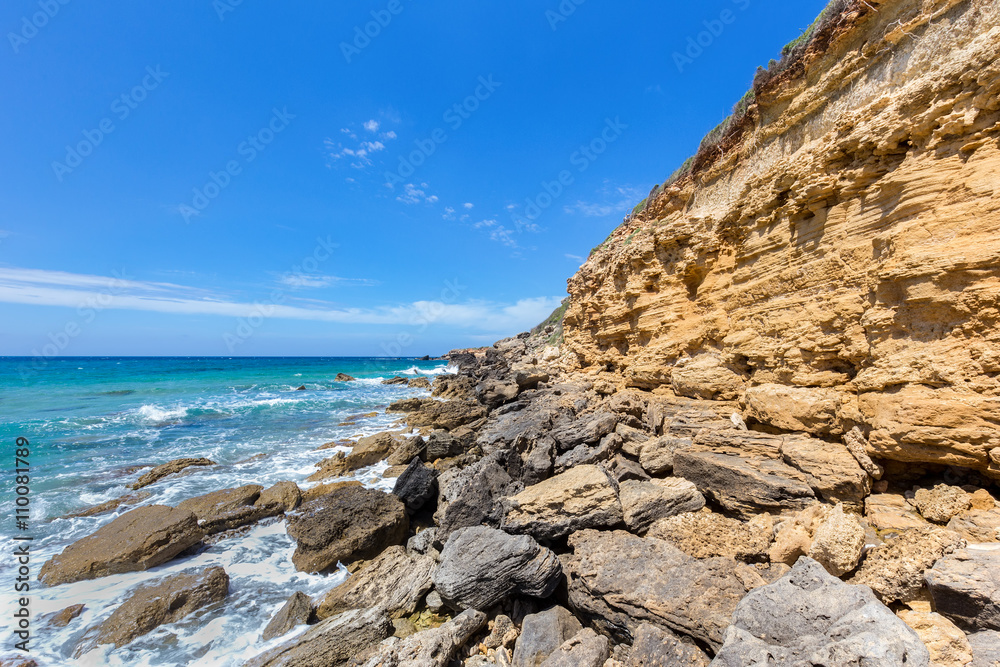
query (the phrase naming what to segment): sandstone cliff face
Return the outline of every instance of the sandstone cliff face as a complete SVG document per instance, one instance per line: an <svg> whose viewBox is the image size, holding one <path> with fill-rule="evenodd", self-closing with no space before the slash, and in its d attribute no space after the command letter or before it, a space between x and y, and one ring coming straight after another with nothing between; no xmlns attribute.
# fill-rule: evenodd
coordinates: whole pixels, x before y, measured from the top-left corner
<svg viewBox="0 0 1000 667"><path fill-rule="evenodd" d="M748 421L837 439L856 424L869 438L869 452L874 458L962 465L1000 478L1000 39L1000 3L990 0L870 0L853 3L839 29L808 53L800 65L759 93L743 134L711 161L651 200L644 211L617 230L568 283L571 299L565 322L565 346L582 368L612 370L624 385L653 389L666 386L685 396L738 400Z"/></svg>

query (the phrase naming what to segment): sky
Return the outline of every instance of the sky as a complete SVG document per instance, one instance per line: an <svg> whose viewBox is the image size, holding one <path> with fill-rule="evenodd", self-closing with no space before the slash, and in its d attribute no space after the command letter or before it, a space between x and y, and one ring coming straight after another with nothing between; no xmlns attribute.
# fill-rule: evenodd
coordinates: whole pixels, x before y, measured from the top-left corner
<svg viewBox="0 0 1000 667"><path fill-rule="evenodd" d="M272 3L230 0L131 1L11 0L0 7L0 84L7 100L0 110L0 355L35 357L105 355L308 356L419 356L492 343L540 323L566 296L566 280L645 195L695 151L703 135L724 119L751 83L754 71L807 28L826 2L745 0L646 3L586 0L444 3L408 0Z"/></svg>

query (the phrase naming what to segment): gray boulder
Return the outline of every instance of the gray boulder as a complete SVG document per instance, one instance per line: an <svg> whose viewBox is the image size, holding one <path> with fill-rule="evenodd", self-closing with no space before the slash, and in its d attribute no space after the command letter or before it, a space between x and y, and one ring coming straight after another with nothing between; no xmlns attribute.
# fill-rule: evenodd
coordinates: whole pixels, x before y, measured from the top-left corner
<svg viewBox="0 0 1000 667"><path fill-rule="evenodd" d="M530 487L505 501L507 508L502 525L503 529L511 533L531 535L537 539L557 539L583 528L611 527L622 523L622 507L614 484L602 468L592 465L581 465Z"/></svg>
<svg viewBox="0 0 1000 667"><path fill-rule="evenodd" d="M647 623L640 626L636 632L633 644L624 667L709 667L710 659L697 645L690 641L684 642L675 634L667 630Z"/></svg>
<svg viewBox="0 0 1000 667"><path fill-rule="evenodd" d="M393 632L393 625L387 616L378 609L372 608L361 610L351 610L325 620L313 626L300 635L246 662L244 667L341 667L355 656L376 646Z"/></svg>
<svg viewBox="0 0 1000 667"><path fill-rule="evenodd" d="M403 546L393 546L388 548L345 581L327 593L317 607L316 614L319 619L324 619L350 609L378 606L393 618L412 614L423 597L431 588L431 572L437 563L431 556L408 553Z"/></svg>
<svg viewBox="0 0 1000 667"><path fill-rule="evenodd" d="M590 628L586 628L564 643L542 663L542 667L602 667L610 655L610 646L607 638L599 635Z"/></svg>
<svg viewBox="0 0 1000 667"><path fill-rule="evenodd" d="M599 442L603 437L614 431L619 419L618 414L602 411L569 418L560 418L553 423L551 434L557 444L559 451L565 451L573 448L581 444L590 444Z"/></svg>
<svg viewBox="0 0 1000 667"><path fill-rule="evenodd" d="M443 474L439 479L439 492L438 509L435 515L435 520L439 527L437 538L440 543L444 543L455 529L480 525L486 522L496 524L499 520L499 508L496 501L515 490L512 485L516 486L501 462L505 457L500 454L493 454L462 470L446 481Z"/></svg>
<svg viewBox="0 0 1000 667"><path fill-rule="evenodd" d="M644 534L655 521L687 512L696 512L705 506L705 499L692 482L678 478L669 478L647 481L630 480L620 483L619 496L623 509L624 521L629 530L638 534Z"/></svg>
<svg viewBox="0 0 1000 667"><path fill-rule="evenodd" d="M711 664L717 667L744 667L757 664L769 664L835 667L855 667L861 665L885 667L909 667L929 664L929 652L915 632L881 603L868 587L847 585L826 572L820 563L802 556L789 573L774 583L754 590L738 605L725 635L725 643Z"/></svg>
<svg viewBox="0 0 1000 667"><path fill-rule="evenodd" d="M970 632L985 630L1000 630L1000 553L993 551L962 549L942 558L930 569L926 571L924 576L934 602L934 609L963 629Z"/></svg>
<svg viewBox="0 0 1000 667"><path fill-rule="evenodd" d="M455 609L488 609L512 594L543 598L552 594L560 579L561 567L558 557L550 550L542 547L529 536L513 536L496 529L482 526L456 530L451 536L441 552L441 563L432 576L434 585L444 601Z"/></svg>
<svg viewBox="0 0 1000 667"><path fill-rule="evenodd" d="M970 634L967 638L973 653L973 661L969 667L995 667L1000 664L1000 632L991 630Z"/></svg>
<svg viewBox="0 0 1000 667"><path fill-rule="evenodd" d="M582 630L582 625L568 610L560 606L554 606L539 613L527 615L523 621L520 635L517 640L513 656L513 667L538 667L564 643Z"/></svg>

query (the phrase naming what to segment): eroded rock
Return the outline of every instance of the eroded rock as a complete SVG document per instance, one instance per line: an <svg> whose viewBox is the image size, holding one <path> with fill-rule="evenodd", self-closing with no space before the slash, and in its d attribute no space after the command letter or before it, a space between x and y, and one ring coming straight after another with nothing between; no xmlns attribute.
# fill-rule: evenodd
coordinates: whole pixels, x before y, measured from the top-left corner
<svg viewBox="0 0 1000 667"><path fill-rule="evenodd" d="M604 471L596 465L582 465L530 487L505 501L508 508L502 523L503 529L511 533L531 535L537 539L552 539L564 536L583 528L612 527L623 521L622 507L614 486Z"/></svg>
<svg viewBox="0 0 1000 667"><path fill-rule="evenodd" d="M355 656L374 647L393 632L393 624L385 614L376 608L360 610L351 610L325 620L313 626L300 635L246 662L244 667L313 667L328 666L341 667Z"/></svg>
<svg viewBox="0 0 1000 667"><path fill-rule="evenodd" d="M393 546L388 548L341 584L328 592L316 607L317 618L324 619L347 610L376 606L382 609L392 618L412 614L422 598L431 588L431 573L438 563L429 556L408 553L403 546Z"/></svg>
<svg viewBox="0 0 1000 667"><path fill-rule="evenodd" d="M265 628L261 637L265 641L284 635L299 625L307 623L312 614L312 599L303 592L294 592L271 620Z"/></svg>
<svg viewBox="0 0 1000 667"><path fill-rule="evenodd" d="M152 484L166 476L178 473L189 467L208 466L216 465L216 463L207 458L180 458L155 467L150 471L142 476L134 483L130 486L133 490L137 490L145 486Z"/></svg>
<svg viewBox="0 0 1000 667"><path fill-rule="evenodd" d="M1000 553L975 549L961 549L938 560L933 567L925 572L924 576L934 602L934 609L966 631L1000 630Z"/></svg>
<svg viewBox="0 0 1000 667"><path fill-rule="evenodd" d="M619 496L623 510L624 521L629 530L638 534L644 534L655 521L680 514L699 511L705 504L705 500L692 482L679 478L667 478L648 481L628 480L620 484Z"/></svg>

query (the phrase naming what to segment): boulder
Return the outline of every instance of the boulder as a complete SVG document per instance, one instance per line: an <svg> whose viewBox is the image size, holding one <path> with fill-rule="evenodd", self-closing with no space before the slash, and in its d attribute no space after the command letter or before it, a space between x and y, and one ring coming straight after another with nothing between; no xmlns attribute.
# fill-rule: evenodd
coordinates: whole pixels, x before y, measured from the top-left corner
<svg viewBox="0 0 1000 667"><path fill-rule="evenodd" d="M285 503L272 493L269 502L259 503L263 487L259 485L246 485L241 487L221 490L185 500L178 504L177 509L192 512L197 516L200 527L209 535L232 529L259 521L260 519L281 514L285 511Z"/></svg>
<svg viewBox="0 0 1000 667"><path fill-rule="evenodd" d="M973 659L969 667L997 667L1000 663L1000 632L994 631L983 631L968 635L967 639L970 645L973 656Z"/></svg>
<svg viewBox="0 0 1000 667"><path fill-rule="evenodd" d="M646 473L638 463L618 454L608 463L604 466L607 472L618 484L628 480L649 480L650 476Z"/></svg>
<svg viewBox="0 0 1000 667"><path fill-rule="evenodd" d="M610 656L610 645L607 638L599 635L590 628L585 628L559 647L542 663L542 667L603 667L605 662Z"/></svg>
<svg viewBox="0 0 1000 667"><path fill-rule="evenodd" d="M742 393L744 384L743 377L722 363L718 355L708 353L678 360L671 370L671 386L678 396L706 399L734 400Z"/></svg>
<svg viewBox="0 0 1000 667"><path fill-rule="evenodd" d="M768 514L759 515L747 523L710 512L683 513L654 522L646 536L667 541L688 555L701 559L722 556L750 563L768 561L768 550L773 539L773 521Z"/></svg>
<svg viewBox="0 0 1000 667"><path fill-rule="evenodd" d="M853 667L859 665L877 665L881 667L905 667L928 664L929 654L917 634L879 602L868 587L847 585L831 575L818 563L803 556L791 571L776 582L752 591L740 602L732 616L732 625L726 630L724 643L712 664L721 667L741 667L757 664L793 665L823 665L827 667Z"/></svg>
<svg viewBox="0 0 1000 667"><path fill-rule="evenodd" d="M467 443L461 439L456 437L447 431L438 429L431 432L427 437L426 442L426 446L423 451L423 459L428 462L432 462L442 459L458 456L466 452Z"/></svg>
<svg viewBox="0 0 1000 667"><path fill-rule="evenodd" d="M283 513L294 510L301 504L302 498L302 494L301 490L294 482L288 481L281 481L263 490L260 495L255 504L258 508L273 507L280 509L279 513Z"/></svg>
<svg viewBox="0 0 1000 667"><path fill-rule="evenodd" d="M929 521L939 524L946 524L955 516L964 511L971 509L972 504L971 495L959 487L939 484L930 489L923 488L915 490L914 503L921 515Z"/></svg>
<svg viewBox="0 0 1000 667"><path fill-rule="evenodd" d="M747 389L743 400L746 404L745 417L787 431L795 431L826 435L830 434L839 435L843 433L843 428L838 417L844 398L844 392L831 388L789 386L782 384L761 384Z"/></svg>
<svg viewBox="0 0 1000 667"><path fill-rule="evenodd" d="M615 413L600 411L585 415L581 415L571 418L560 418L554 422L550 435L556 441L559 451L565 451L573 448L581 444L593 444L598 442L605 436L614 431L619 418Z"/></svg>
<svg viewBox="0 0 1000 667"><path fill-rule="evenodd" d="M159 505L152 505L131 510L102 527L91 535L74 542L44 564L38 578L50 586L127 572L145 570L169 561L202 539L204 532L198 525L198 520L192 512Z"/></svg>
<svg viewBox="0 0 1000 667"><path fill-rule="evenodd" d="M206 466L216 465L216 463L206 458L180 458L155 467L150 471L141 476L136 482L132 484L129 488L136 490L154 483L159 480L169 475L178 473L189 467Z"/></svg>
<svg viewBox="0 0 1000 667"><path fill-rule="evenodd" d="M674 474L694 483L700 492L726 509L742 518L749 518L762 512L779 513L789 510L802 510L815 500L815 495L804 474L779 460L767 458L750 458L728 453L699 450L677 450L674 455Z"/></svg>
<svg viewBox="0 0 1000 667"><path fill-rule="evenodd" d="M622 446L622 437L616 433L610 433L603 437L597 446L592 446L581 444L555 458L553 469L557 474L577 466L597 463L607 461L616 455ZM535 483L545 478L541 477Z"/></svg>
<svg viewBox="0 0 1000 667"><path fill-rule="evenodd" d="M441 553L440 564L432 575L434 586L445 602L455 609L488 609L510 595L522 595L541 598L550 596L560 580L561 568L558 557L550 550L542 547L529 536L513 536L492 528L481 526L456 530L449 538Z"/></svg>
<svg viewBox="0 0 1000 667"><path fill-rule="evenodd" d="M865 544L866 530L854 516L844 512L844 507L841 502L833 509L823 506L814 506L814 511L818 511L815 523L809 522L808 542L802 552L818 562L831 574L838 577L855 569L861 557ZM778 557L771 560L792 565L800 554L796 554L793 559ZM776 542L780 542L784 531L776 537Z"/></svg>
<svg viewBox="0 0 1000 667"><path fill-rule="evenodd" d="M510 533L531 535L537 539L555 539L584 528L610 527L620 524L623 519L622 507L613 484L604 470L594 465L585 465L574 468L528 488L505 501L507 508L501 527Z"/></svg>
<svg viewBox="0 0 1000 667"><path fill-rule="evenodd" d="M639 534L644 534L655 521L680 514L699 511L705 504L705 500L692 482L677 477L647 481L628 480L620 484L619 496L623 511L624 522L630 531Z"/></svg>
<svg viewBox="0 0 1000 667"><path fill-rule="evenodd" d="M515 648L512 663L513 667L538 667L565 642L582 630L582 625L568 610L560 606L554 606L541 612L525 616Z"/></svg>
<svg viewBox="0 0 1000 667"><path fill-rule="evenodd" d="M437 472L432 468L426 467L419 458L414 458L396 480L392 493L402 500L410 512L414 512L422 508L429 501L436 497L437 491Z"/></svg>
<svg viewBox="0 0 1000 667"><path fill-rule="evenodd" d="M266 641L284 635L299 625L307 623L312 615L312 601L309 596L301 592L294 592L271 620L265 628L262 635L262 640Z"/></svg>
<svg viewBox="0 0 1000 667"><path fill-rule="evenodd" d="M401 543L408 531L408 517L404 504L391 494L356 486L346 486L303 504L296 513L287 515L287 533L298 541L292 560L298 570L309 572L322 572L336 566L338 562L346 564L356 560L373 558L389 546Z"/></svg>
<svg viewBox="0 0 1000 667"><path fill-rule="evenodd" d="M409 381L408 378L400 376L395 376L391 378L382 379L381 384L386 385L407 385Z"/></svg>
<svg viewBox="0 0 1000 667"><path fill-rule="evenodd" d="M488 380L476 387L476 394L479 402L491 409L498 407L515 399L518 395L521 389L517 383L512 381L503 382L496 380Z"/></svg>
<svg viewBox="0 0 1000 667"><path fill-rule="evenodd" d="M860 511L863 507L864 500L870 493L873 479L863 469L845 445L803 436L788 436L783 438L780 450L783 461L807 476L807 482L816 493L829 503L842 502Z"/></svg>
<svg viewBox="0 0 1000 667"><path fill-rule="evenodd" d="M316 608L316 616L322 620L347 610L376 606L383 610L393 619L414 613L419 602L431 587L431 573L437 562L429 556L408 553L403 546L393 546L388 548L353 574L343 583L328 592Z"/></svg>
<svg viewBox="0 0 1000 667"><path fill-rule="evenodd" d="M351 667L447 667L457 655L459 650L471 637L482 629L486 622L486 614L473 609L468 609L449 621L435 628L423 630L400 640L394 637L387 640L367 655L362 655L351 662Z"/></svg>
<svg viewBox="0 0 1000 667"><path fill-rule="evenodd" d="M99 626L97 644L113 644L120 647L164 624L176 622L196 610L225 599L229 589L229 577L222 567L215 566L196 574L177 574L139 588Z"/></svg>
<svg viewBox="0 0 1000 667"><path fill-rule="evenodd" d="M465 375L439 375L433 379L432 396L447 399L466 399L474 397L476 382L472 377Z"/></svg>
<svg viewBox="0 0 1000 667"><path fill-rule="evenodd" d="M959 534L970 543L991 543L1000 541L1000 510L978 510L974 509L959 513L951 518L947 524L947 528Z"/></svg>
<svg viewBox="0 0 1000 667"><path fill-rule="evenodd" d="M722 643L723 633L738 602L749 591L741 576L741 565L732 559L714 558L701 561L689 556L665 541L639 537L623 531L582 530L571 535L568 541L573 553L562 556L570 607L600 631L624 642L630 642L641 624L648 623L677 632L717 648Z"/></svg>
<svg viewBox="0 0 1000 667"><path fill-rule="evenodd" d="M486 522L495 525L499 522L501 509L496 502L518 488L502 465L503 456L495 453L447 477L439 476L439 499L435 520L439 527L437 540L443 544L451 533L458 528L477 526Z"/></svg>
<svg viewBox="0 0 1000 667"><path fill-rule="evenodd" d="M408 381L408 386L412 388L417 388L431 390L431 382L427 377L423 376L419 376L412 378Z"/></svg>
<svg viewBox="0 0 1000 667"><path fill-rule="evenodd" d="M710 659L697 645L690 641L684 642L675 634L666 629L646 623L639 626L634 635L634 642L623 667L709 667Z"/></svg>
<svg viewBox="0 0 1000 667"><path fill-rule="evenodd" d="M419 408L411 412L407 412L406 420L408 425L415 428L425 427L448 430L453 430L481 419L486 416L486 408L475 401L452 400L446 401L429 400L421 404Z"/></svg>
<svg viewBox="0 0 1000 667"><path fill-rule="evenodd" d="M642 446L639 455L639 462L643 469L651 475L670 474L673 470L674 452L678 449L690 448L692 441L687 438L680 438L668 435L647 440Z"/></svg>
<svg viewBox="0 0 1000 667"><path fill-rule="evenodd" d="M319 481L343 475L376 463L386 458L397 444L397 440L389 433L384 432L369 436L360 438L354 445L350 453L339 452L334 456L326 459L316 464L319 470L306 479L310 481Z"/></svg>
<svg viewBox="0 0 1000 667"><path fill-rule="evenodd" d="M927 570L924 576L934 602L934 609L966 631L1000 630L1000 552L974 549L961 549L938 560L931 569Z"/></svg>
<svg viewBox="0 0 1000 667"><path fill-rule="evenodd" d="M361 610L351 610L320 622L294 638L246 662L244 667L342 667L355 656L376 646L393 632L393 624L383 612L375 607Z"/></svg>
<svg viewBox="0 0 1000 667"><path fill-rule="evenodd" d="M913 528L932 528L931 524L918 514L902 495L884 493L870 495L865 502L865 515L868 522L874 529L880 532L896 532Z"/></svg>
<svg viewBox="0 0 1000 667"><path fill-rule="evenodd" d="M395 446L386 458L386 461L389 466L408 465L414 457L424 457L425 455L427 444L420 435L416 436L404 438L399 442Z"/></svg>
<svg viewBox="0 0 1000 667"><path fill-rule="evenodd" d="M340 488L353 487L358 487L363 488L364 486L360 481L354 480L345 480L347 481L331 482L316 485L307 489L302 492L302 503L309 502L323 496L327 495Z"/></svg>
<svg viewBox="0 0 1000 667"><path fill-rule="evenodd" d="M345 373L338 373L335 377L335 381L340 382L345 382L354 381L357 379Z"/></svg>
<svg viewBox="0 0 1000 667"><path fill-rule="evenodd" d="M972 649L964 632L940 614L906 609L896 613L918 636L927 648L930 655L930 664L936 667L967 667L973 659Z"/></svg>
<svg viewBox="0 0 1000 667"><path fill-rule="evenodd" d="M85 604L74 604L59 611L43 616L38 620L47 621L47 625L53 627L62 628L68 626L69 623L76 618L85 610Z"/></svg>
<svg viewBox="0 0 1000 667"><path fill-rule="evenodd" d="M941 528L922 528L906 530L869 551L857 573L851 578L850 583L868 585L885 604L896 602L909 602L918 598L924 586L924 573L944 556L964 547L967 543L956 533Z"/></svg>

